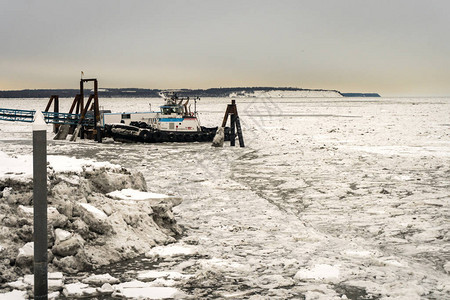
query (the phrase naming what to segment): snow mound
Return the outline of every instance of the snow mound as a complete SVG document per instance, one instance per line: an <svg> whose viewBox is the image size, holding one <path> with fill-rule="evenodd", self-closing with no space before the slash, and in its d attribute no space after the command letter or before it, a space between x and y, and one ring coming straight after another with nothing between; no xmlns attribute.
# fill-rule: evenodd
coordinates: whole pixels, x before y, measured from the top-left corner
<svg viewBox="0 0 450 300"><path fill-rule="evenodd" d="M177 223L171 208L181 203L182 198L145 192L147 187L142 173L133 171L108 163L99 163L60 156L52 160L48 169L48 201L52 206L48 207L48 223L52 225L49 229L49 248L52 255L49 256L49 267L68 273L76 273L123 260L131 259L147 252L157 245L164 245L175 241L174 236L182 234L182 229ZM0 211L0 217L3 226L0 235L2 257L16 261L16 269L8 266L0 268L0 281L15 282L21 274L32 271L33 247L32 238L33 210L32 206L33 186L31 167L27 172L26 164L32 165L31 155L22 160L12 157L0 151L0 157L5 159L5 164L0 164L0 188L0 197L2 204ZM89 286L80 294L84 296L100 293ZM20 175L5 172L10 168L21 169ZM128 201L117 201L108 196L108 192ZM52 168L52 161L57 163L58 167ZM66 293L72 294L71 285ZM130 200L154 200L156 201L129 201ZM11 240L10 236L18 236Z"/></svg>

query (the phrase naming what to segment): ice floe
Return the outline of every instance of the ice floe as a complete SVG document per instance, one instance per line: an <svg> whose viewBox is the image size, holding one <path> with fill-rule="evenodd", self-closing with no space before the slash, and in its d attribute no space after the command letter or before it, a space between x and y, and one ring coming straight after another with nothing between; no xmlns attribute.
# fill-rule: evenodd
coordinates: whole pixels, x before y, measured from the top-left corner
<svg viewBox="0 0 450 300"><path fill-rule="evenodd" d="M171 198L175 198L179 199L179 197L171 196L163 194L147 192L144 192L132 189L121 189L123 190L110 192L106 195L114 199L121 200L132 200L136 201L155 200Z"/></svg>
<svg viewBox="0 0 450 300"><path fill-rule="evenodd" d="M121 297L139 299L139 298L152 299L165 299L169 298L182 297L183 293L179 290L175 288L171 287L157 287L153 286L149 283L142 282L137 280L127 282L116 285L114 285L114 291L112 295L114 297Z"/></svg>
<svg viewBox="0 0 450 300"><path fill-rule="evenodd" d="M107 273L105 274L100 274L92 275L82 280L82 283L93 285L100 286L106 283L111 284L116 284L120 282L117 278L114 277Z"/></svg>
<svg viewBox="0 0 450 300"><path fill-rule="evenodd" d="M178 244L174 244L172 245L162 246L158 246L153 248L148 252L144 255L147 257L167 257L186 256L190 256L198 254L198 250L195 248L191 246L180 245Z"/></svg>
<svg viewBox="0 0 450 300"><path fill-rule="evenodd" d="M334 266L326 264L318 264L308 268L301 269L295 274L294 278L300 280L308 279L319 280L334 280L339 279L339 266Z"/></svg>
<svg viewBox="0 0 450 300"><path fill-rule="evenodd" d="M24 291L14 290L13 291L4 293L0 293L0 300L19 300L24 299L24 300L28 298L27 295L28 294Z"/></svg>

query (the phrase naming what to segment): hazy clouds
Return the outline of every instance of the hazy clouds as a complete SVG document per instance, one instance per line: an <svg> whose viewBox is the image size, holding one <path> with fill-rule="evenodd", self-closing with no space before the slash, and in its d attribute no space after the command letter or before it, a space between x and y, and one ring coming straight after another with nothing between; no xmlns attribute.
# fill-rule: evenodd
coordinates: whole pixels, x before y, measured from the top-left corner
<svg viewBox="0 0 450 300"><path fill-rule="evenodd" d="M449 1L379 1L338 0L324 1L95 1L0 1L0 89L47 88L76 88L81 69L88 76L97 76L102 87L197 88L228 86L293 86L307 88L324 88L345 91L379 92L386 95L450 95L450 35Z"/></svg>

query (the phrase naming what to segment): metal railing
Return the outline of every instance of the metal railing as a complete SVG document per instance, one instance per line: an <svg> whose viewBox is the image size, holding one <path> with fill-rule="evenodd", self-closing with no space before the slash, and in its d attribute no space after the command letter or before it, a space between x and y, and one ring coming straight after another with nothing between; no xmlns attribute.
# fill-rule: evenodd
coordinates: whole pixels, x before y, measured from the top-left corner
<svg viewBox="0 0 450 300"><path fill-rule="evenodd" d="M0 108L0 120L6 121L27 122L31 123L34 119L35 112L34 110L30 110L10 109ZM54 112L42 112L46 123L55 124L60 124L77 125L81 117L81 114L74 114ZM84 119L81 123L81 125L94 125L94 114L87 113Z"/></svg>

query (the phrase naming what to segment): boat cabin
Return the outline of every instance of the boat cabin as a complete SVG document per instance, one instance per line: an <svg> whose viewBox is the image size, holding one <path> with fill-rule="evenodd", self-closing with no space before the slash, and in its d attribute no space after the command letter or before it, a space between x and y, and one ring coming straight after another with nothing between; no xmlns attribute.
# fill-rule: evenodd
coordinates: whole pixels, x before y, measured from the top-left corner
<svg viewBox="0 0 450 300"><path fill-rule="evenodd" d="M115 113L106 113L102 114L102 120L103 126L106 124L115 124L120 123L128 125L132 122L136 122L157 130L164 131L189 132L197 132L201 131L201 126L196 112L191 112L189 105L188 107L189 98L178 98L176 95L166 99L165 105L160 106L160 112L137 112Z"/></svg>

